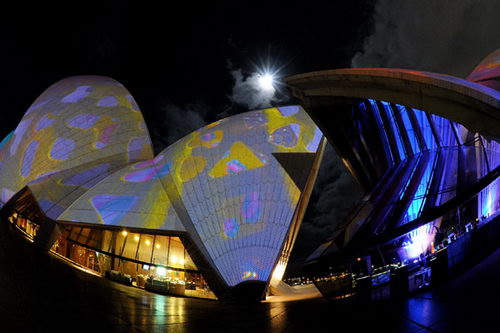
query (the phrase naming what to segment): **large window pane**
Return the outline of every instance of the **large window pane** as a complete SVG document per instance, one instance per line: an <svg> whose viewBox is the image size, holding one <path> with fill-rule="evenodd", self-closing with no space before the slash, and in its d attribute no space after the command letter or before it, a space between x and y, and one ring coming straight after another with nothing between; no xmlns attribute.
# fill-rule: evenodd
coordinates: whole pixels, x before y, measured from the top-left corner
<svg viewBox="0 0 500 333"><path fill-rule="evenodd" d="M176 268L184 268L185 259L184 256L184 247L182 243L178 237L171 237L170 242L170 248L168 262L168 266Z"/></svg>
<svg viewBox="0 0 500 333"><path fill-rule="evenodd" d="M151 262L151 257L154 244L153 236L149 235L142 234L140 238L140 242L137 260L143 261L148 263Z"/></svg>
<svg viewBox="0 0 500 333"><path fill-rule="evenodd" d="M170 237L166 236L156 236L152 263L154 264L163 265L167 266L168 257L168 253L169 241Z"/></svg>
<svg viewBox="0 0 500 333"><path fill-rule="evenodd" d="M140 234L135 234L129 233L126 241L122 255L122 256L127 258L134 259L136 258L137 249L139 244L140 238Z"/></svg>

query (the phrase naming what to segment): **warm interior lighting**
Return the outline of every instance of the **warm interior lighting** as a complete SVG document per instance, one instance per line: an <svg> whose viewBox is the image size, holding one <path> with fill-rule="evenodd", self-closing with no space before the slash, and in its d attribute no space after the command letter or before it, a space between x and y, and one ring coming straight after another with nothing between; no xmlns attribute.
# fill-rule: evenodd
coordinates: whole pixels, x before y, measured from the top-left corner
<svg viewBox="0 0 500 333"><path fill-rule="evenodd" d="M162 267L157 267L156 271L158 275L158 276L162 277L166 276L167 271L166 268Z"/></svg>
<svg viewBox="0 0 500 333"><path fill-rule="evenodd" d="M184 259L180 259L179 262L180 265L184 265L185 264L185 260Z"/></svg>
<svg viewBox="0 0 500 333"><path fill-rule="evenodd" d="M135 235L134 238L135 241L139 241L140 237L137 235Z"/></svg>
<svg viewBox="0 0 500 333"><path fill-rule="evenodd" d="M176 264L178 262L178 258L176 256L172 256L171 259L172 263Z"/></svg>
<svg viewBox="0 0 500 333"><path fill-rule="evenodd" d="M123 230L121 234L125 237L126 235L127 237L128 232L124 230L124 232Z"/></svg>
<svg viewBox="0 0 500 333"><path fill-rule="evenodd" d="M157 244L155 245L156 249L160 249L161 245L160 247L160 244Z"/></svg>
<svg viewBox="0 0 500 333"><path fill-rule="evenodd" d="M276 267L272 275L273 280L274 279L281 280L285 272L286 266L285 264L281 263L279 263Z"/></svg>
<svg viewBox="0 0 500 333"><path fill-rule="evenodd" d="M145 244L149 246L151 243L148 239L147 241L146 239Z"/></svg>

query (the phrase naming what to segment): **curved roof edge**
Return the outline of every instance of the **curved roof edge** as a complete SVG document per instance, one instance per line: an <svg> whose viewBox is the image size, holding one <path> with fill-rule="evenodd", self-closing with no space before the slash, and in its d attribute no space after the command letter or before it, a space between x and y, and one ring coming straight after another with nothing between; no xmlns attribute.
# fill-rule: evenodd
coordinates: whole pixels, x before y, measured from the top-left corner
<svg viewBox="0 0 500 333"><path fill-rule="evenodd" d="M479 82L487 80L496 79L500 79L500 48L490 54L479 63L468 76L467 80L475 82Z"/></svg>
<svg viewBox="0 0 500 333"><path fill-rule="evenodd" d="M137 112L141 115L147 140L151 151L151 158L154 157L152 140L148 128L141 110L130 91L119 81L111 77L100 75L71 75L58 80L45 89L33 102L24 114L22 120L34 111L46 104L48 99L50 99L54 93L56 93L65 88L65 85L77 85L95 84L119 86L123 91L122 95L126 97L131 109ZM73 96L77 99L74 101L65 101L69 103L78 103L80 99L87 96L86 92L82 91L79 95L77 94L67 96L65 97ZM74 92L79 92L78 89Z"/></svg>
<svg viewBox="0 0 500 333"><path fill-rule="evenodd" d="M447 75L411 70L383 68L348 69L328 70L301 74L285 78L285 82L293 88L293 94L305 103L306 108L317 103L312 98L331 97L370 98L388 101L427 111L440 116L462 124L471 130L500 140L500 92L477 83Z"/></svg>

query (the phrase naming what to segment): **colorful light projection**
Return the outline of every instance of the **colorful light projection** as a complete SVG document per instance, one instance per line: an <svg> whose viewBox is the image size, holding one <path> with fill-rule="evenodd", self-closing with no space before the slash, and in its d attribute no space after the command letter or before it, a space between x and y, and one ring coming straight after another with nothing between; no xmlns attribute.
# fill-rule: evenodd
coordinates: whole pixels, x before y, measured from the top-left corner
<svg viewBox="0 0 500 333"><path fill-rule="evenodd" d="M248 170L252 170L264 166L264 162L255 155L248 146L241 142L237 141L231 146L230 150L225 153L222 158L209 173L210 177L218 178Z"/></svg>
<svg viewBox="0 0 500 333"><path fill-rule="evenodd" d="M259 200L259 192L252 192L244 196L243 202L241 206L241 215L243 219L246 223L254 223L258 222L261 216L262 212L262 204Z"/></svg>
<svg viewBox="0 0 500 333"><path fill-rule="evenodd" d="M109 78L93 76L78 76L62 80L49 87L30 107L9 140L4 142L3 157L1 169L0 187L15 193L29 184L35 197L47 203L44 207L49 207L49 203L62 202L72 203L67 194L73 193L77 196L86 190L85 183L91 182L92 177L102 179L110 169L96 167L106 164L115 170L138 160L152 159L151 143L141 113L134 109L127 90L119 83ZM59 218L52 214L50 218ZM59 211L65 208L65 203Z"/></svg>
<svg viewBox="0 0 500 333"><path fill-rule="evenodd" d="M232 238L236 237L237 234L239 229L239 225L235 218L229 218L224 221L224 235L228 238Z"/></svg>
<svg viewBox="0 0 500 333"><path fill-rule="evenodd" d="M291 177L275 157L273 153L315 153L323 134L299 106L266 109L234 116L209 125L181 139L154 158L144 121L135 103L123 86L110 79L95 77L74 77L57 83L46 91L32 106L4 148L12 155L3 161L2 172L10 175L1 179L2 199L8 200L9 196L28 184L40 206L51 218L69 221L179 231L194 230L198 235L196 246L211 257L214 267L230 287L248 279L267 281L279 255L301 194Z"/></svg>
<svg viewBox="0 0 500 333"><path fill-rule="evenodd" d="M249 278L264 281L269 278L286 236L301 194L294 182L272 153L296 153L314 153L318 146L318 129L306 113L298 107L290 107L284 111L274 108L245 113L225 119L194 132L170 146L153 159L137 163L115 172L76 201L60 218L73 221L83 220L99 223L171 230L189 225L194 227L200 238L199 248L205 249L228 285L233 286ZM272 134L283 128L287 128L288 134L293 135L295 141L293 146L274 141ZM150 223L153 210L158 222ZM156 206L160 199L163 209ZM138 197L137 201L132 201L131 196Z"/></svg>
<svg viewBox="0 0 500 333"><path fill-rule="evenodd" d="M246 271L243 273L242 280L247 280L252 279L254 280L258 278L258 274L256 272L250 271Z"/></svg>
<svg viewBox="0 0 500 333"><path fill-rule="evenodd" d="M269 278L292 219L297 204L301 194L294 182L272 153L316 153L322 134L306 113L299 106L284 108L273 108L245 113L228 118L199 130L180 140L160 154L167 160L172 161L171 178L165 177L160 179L165 188L176 189L200 238L202 243L213 260L217 269L230 287L240 283L244 272L255 272L258 280L265 281ZM221 139L216 146L200 144L205 136L207 141L220 137ZM192 159L188 166L178 168L186 161ZM183 174L187 172L194 176L187 179ZM259 258L259 262L254 261L255 256Z"/></svg>
<svg viewBox="0 0 500 333"><path fill-rule="evenodd" d="M116 225L127 213L134 205L138 198L134 196L103 195L98 195L93 197L91 201L92 205L98 213L103 224Z"/></svg>

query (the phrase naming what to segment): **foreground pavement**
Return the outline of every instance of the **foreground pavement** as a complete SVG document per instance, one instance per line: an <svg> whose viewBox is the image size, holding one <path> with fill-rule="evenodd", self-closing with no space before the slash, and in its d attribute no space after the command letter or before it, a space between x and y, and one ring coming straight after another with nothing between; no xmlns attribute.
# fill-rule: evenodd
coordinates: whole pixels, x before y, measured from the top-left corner
<svg viewBox="0 0 500 333"><path fill-rule="evenodd" d="M320 298L297 301L287 301L283 298L256 305L224 305L214 301L157 295L140 289L125 286L79 271L49 256L36 253L26 241L8 232L5 224L1 222L0 233L0 332L217 332L300 332L345 331L355 332L368 330L374 332L500 332L500 249L466 273L443 286L407 299L366 305L333 305Z"/></svg>

